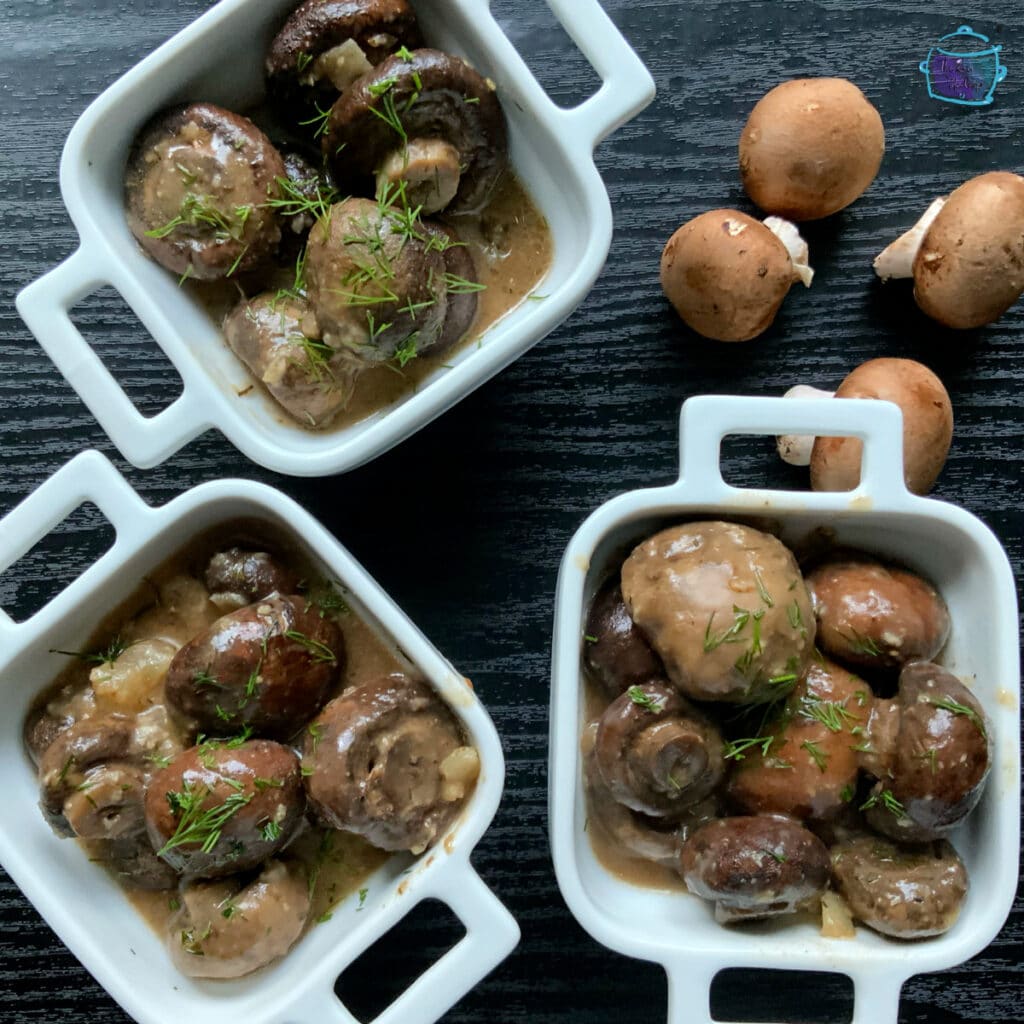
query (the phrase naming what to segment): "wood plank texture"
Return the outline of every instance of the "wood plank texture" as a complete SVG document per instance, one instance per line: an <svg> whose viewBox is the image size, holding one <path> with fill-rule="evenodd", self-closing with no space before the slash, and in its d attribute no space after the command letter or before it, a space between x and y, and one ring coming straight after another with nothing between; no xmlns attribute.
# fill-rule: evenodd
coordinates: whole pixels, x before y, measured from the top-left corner
<svg viewBox="0 0 1024 1024"><path fill-rule="evenodd" d="M870 259L934 197L984 169L1024 170L1024 8L1012 0L603 0L658 80L657 102L599 148L597 159L612 198L617 227L608 263L589 299L565 325L495 380L397 450L348 476L312 481L285 479L250 465L220 435L209 433L158 468L143 473L126 465L16 316L14 294L73 250L77 238L60 200L56 175L62 143L79 112L110 82L209 5L201 0L3 0L0 20L0 515L83 447L107 452L148 502L161 504L193 484L233 474L269 481L298 499L330 528L475 684L498 724L508 759L508 786L502 809L474 861L523 925L523 943L509 960L444 1019L449 1024L563 1024L656 1024L666 1018L661 969L612 954L589 939L570 916L555 886L546 837L547 702L552 597L558 561L570 534L588 512L617 492L668 481L675 475L679 402L695 393L778 394L797 379L835 385L855 363L880 354L918 357L943 375L958 418L953 450L936 492L990 523L1010 553L1019 580L1024 556L1024 303L986 331L945 333L918 314L905 287L882 288L871 278ZM883 173L862 202L808 231L818 277L812 290L793 292L775 326L755 344L737 347L704 342L685 331L661 297L657 276L660 248L678 223L714 206L750 208L739 185L734 147L745 116L760 94L783 78L810 74L850 76L881 109L889 135ZM9 880L0 873L0 1024L126 1024L126 1017L67 952ZM900 1022L1018 1022L1021 1018L1024 907L1020 902L992 947L961 968L912 980L905 989ZM991 109L966 110L929 100L917 67L932 41L965 22L1002 42L1010 73ZM593 89L594 74L554 24L542 0L493 0L496 12L554 97L567 103ZM160 407L169 368L120 301L104 291L78 312L138 401ZM717 1010L722 1020L777 1020L784 985L750 979L725 991ZM751 483L797 483L760 442L729 447L729 472ZM0 604L27 608L51 571L42 555L0 577ZM81 569L98 552L97 520L77 519L62 558ZM810 988L795 1020L837 1020L827 986ZM397 949L382 971L399 970L404 954Z"/></svg>

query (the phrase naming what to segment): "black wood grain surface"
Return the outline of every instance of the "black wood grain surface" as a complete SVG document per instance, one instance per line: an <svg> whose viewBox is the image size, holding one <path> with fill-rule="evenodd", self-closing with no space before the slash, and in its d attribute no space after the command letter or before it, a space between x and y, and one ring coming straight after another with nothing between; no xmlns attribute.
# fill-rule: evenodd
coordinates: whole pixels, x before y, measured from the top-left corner
<svg viewBox="0 0 1024 1024"><path fill-rule="evenodd" d="M918 314L905 287L882 288L871 278L870 259L936 195L987 169L1024 170L1024 7L1015 0L604 0L608 11L652 70L660 93L653 106L600 147L597 158L613 201L617 229L606 269L575 317L506 372L391 454L345 477L296 481L259 470L212 432L148 473L127 466L31 337L14 311L14 293L72 251L77 241L58 194L57 167L63 139L86 104L126 69L209 6L196 0L2 0L0 20L0 513L5 512L75 453L90 446L108 453L147 501L159 504L198 482L236 474L270 482L298 499L331 528L429 635L474 681L503 737L509 767L506 799L474 862L521 922L524 940L513 956L444 1019L451 1024L657 1023L666 1017L661 969L615 955L594 943L571 918L555 886L546 837L547 704L552 597L558 560L571 533L587 513L618 491L669 481L676 473L678 404L695 393L777 394L799 379L834 386L859 361L882 354L918 357L940 373L952 394L957 419L953 450L936 492L985 519L1005 543L1019 578L1023 558L1024 304L987 330L946 333ZM661 247L680 222L714 206L750 208L739 185L734 149L741 124L759 95L783 78L836 74L856 80L883 113L889 145L881 175L862 201L808 231L818 277L812 290L793 292L775 326L757 342L739 347L704 342L684 330L661 297L656 274ZM0 1023L124 1024L126 1017L67 952L13 885L0 872ZM1019 904L992 947L957 970L913 979L904 989L901 1022L1021 1021L1024 910ZM1001 42L1010 72L990 109L958 109L929 99L917 67L933 40L965 23ZM85 300L74 314L144 412L166 405L170 367L115 294L104 291ZM719 984L715 1012L721 1020L848 1020L838 979L800 983L745 974ZM548 90L567 104L593 90L594 74L554 25L543 0L494 0L494 8ZM0 604L16 612L29 610L102 549L102 520L85 510L43 551L0 577ZM730 473L750 483L795 482L761 443L729 446ZM432 943L428 921L381 957L381 977L408 969L415 945Z"/></svg>

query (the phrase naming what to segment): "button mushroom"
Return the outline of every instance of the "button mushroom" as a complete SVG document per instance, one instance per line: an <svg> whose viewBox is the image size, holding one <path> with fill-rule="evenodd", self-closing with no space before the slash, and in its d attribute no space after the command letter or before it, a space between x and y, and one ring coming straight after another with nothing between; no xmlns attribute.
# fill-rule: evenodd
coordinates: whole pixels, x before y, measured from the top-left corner
<svg viewBox="0 0 1024 1024"><path fill-rule="evenodd" d="M601 684L609 695L614 697L634 686L664 675L663 665L631 618L622 596L621 586L616 578L612 577L600 588L591 605L586 622L584 641L584 661L593 678Z"/></svg>
<svg viewBox="0 0 1024 1024"><path fill-rule="evenodd" d="M213 601L220 607L227 605L240 607L276 593L293 593L299 588L300 580L295 572L267 551L232 546L214 554L207 565L204 575L204 581Z"/></svg>
<svg viewBox="0 0 1024 1024"><path fill-rule="evenodd" d="M177 274L206 280L221 278L254 268L269 258L282 236L277 215L269 201L278 197L278 179L286 176L283 160L268 138L249 120L210 103L196 103L161 113L144 127L134 146L126 169L125 190L128 224L137 241L157 263Z"/></svg>
<svg viewBox="0 0 1024 1024"><path fill-rule="evenodd" d="M597 828L614 844L616 849L635 859L645 860L667 867L673 867L677 864L680 844L695 830L718 816L718 802L713 796L686 807L680 814L667 817L652 817L632 810L615 799L602 777L593 754L589 753L584 760L584 781L589 827Z"/></svg>
<svg viewBox="0 0 1024 1024"><path fill-rule="evenodd" d="M327 109L344 89L401 46L414 47L421 41L415 15L407 0L307 0L292 12L274 38L267 53L265 67L268 94L284 109L293 114L295 102L310 107L317 105Z"/></svg>
<svg viewBox="0 0 1024 1024"><path fill-rule="evenodd" d="M751 199L765 211L797 222L827 217L851 204L869 187L879 170L885 147L884 128L878 112L855 84L839 78L810 78L785 81L758 100L741 134L739 145L739 166L744 187Z"/></svg>
<svg viewBox="0 0 1024 1024"><path fill-rule="evenodd" d="M671 682L691 699L751 703L776 699L780 685L792 684L801 675L813 652L815 627L810 598L793 555L777 538L749 527L727 522L695 522L663 530L636 547L623 564L621 578L623 596L631 617L661 659Z"/></svg>
<svg viewBox="0 0 1024 1024"><path fill-rule="evenodd" d="M271 963L288 952L300 936L310 910L310 892L304 873L299 865L272 860L264 866L256 879L248 883L235 879L190 884L182 890L180 911L169 920L168 946L174 965L188 977L224 979L241 977Z"/></svg>
<svg viewBox="0 0 1024 1024"><path fill-rule="evenodd" d="M903 448L904 476L907 487L914 493L925 494L931 490L946 461L953 435L953 413L949 396L940 379L924 365L909 359L881 358L862 363L847 376L836 391L835 398L865 398L886 400L898 404L903 414ZM811 488L816 491L842 491L855 489L859 482L863 442L853 437L817 437L814 443L810 463Z"/></svg>
<svg viewBox="0 0 1024 1024"><path fill-rule="evenodd" d="M678 817L686 808L710 795L723 778L722 739L717 727L664 682L655 681L632 687L613 701L600 717L593 753L597 769L613 798L632 810L653 817Z"/></svg>
<svg viewBox="0 0 1024 1024"><path fill-rule="evenodd" d="M947 197L933 202L916 226L882 252L875 260L875 272L882 278L914 278L914 297L924 313L944 326L960 329L978 328L995 321L1024 295L1024 177L1006 172L990 172L968 180Z"/></svg>
<svg viewBox="0 0 1024 1024"><path fill-rule="evenodd" d="M779 435L776 439L776 445L780 458L788 464L796 466L809 466L815 438L811 435ZM834 397L834 392L819 389L809 385L797 384L789 389L782 397L787 398L820 400Z"/></svg>
<svg viewBox="0 0 1024 1024"><path fill-rule="evenodd" d="M327 426L348 403L354 393L356 378L364 366L348 349L336 350L322 340L316 318L303 297L282 297L276 293L266 292L251 299L244 299L231 310L224 321L224 336L228 345L283 409L303 425L319 429Z"/></svg>
<svg viewBox="0 0 1024 1024"><path fill-rule="evenodd" d="M353 83L332 108L322 148L341 190L357 195L383 195L403 182L410 204L428 214L445 208L449 213L468 214L482 210L507 164L507 137L504 117L493 83L457 57L430 48L395 54Z"/></svg>
<svg viewBox="0 0 1024 1024"><path fill-rule="evenodd" d="M755 742L732 742L726 750L737 765L728 783L728 796L744 814L781 813L802 819L826 820L835 817L854 797L859 767L855 747L862 744L873 698L867 684L824 658L811 664L777 718L769 721Z"/></svg>
<svg viewBox="0 0 1024 1024"><path fill-rule="evenodd" d="M303 749L304 779L311 806L326 826L361 835L379 849L421 852L434 843L452 824L475 780L479 765L475 750L467 745L457 720L426 684L395 673L349 689L330 703L308 728Z"/></svg>
<svg viewBox="0 0 1024 1024"><path fill-rule="evenodd" d="M175 870L191 878L223 876L255 867L287 846L304 815L305 802L297 756L289 749L270 740L228 741L206 740L184 752L151 779L145 794L145 819L150 839L159 856Z"/></svg>
<svg viewBox="0 0 1024 1024"><path fill-rule="evenodd" d="M737 210L721 209L702 214L680 227L667 242L661 258L661 285L666 296L686 325L704 337L726 342L747 341L768 330L792 284L799 280L809 287L813 274L807 263L807 247L793 225L773 217L763 223Z"/></svg>
<svg viewBox="0 0 1024 1024"><path fill-rule="evenodd" d="M980 800L991 765L991 741L984 711L976 697L946 669L928 662L912 662L901 671L897 699L874 701L860 764L879 781L863 806L871 826L896 840L915 842L944 836L968 815Z"/></svg>
<svg viewBox="0 0 1024 1024"><path fill-rule="evenodd" d="M968 878L964 865L951 845L946 840L909 848L875 836L861 836L840 843L831 850L832 868L839 890L856 918L876 931L894 938L910 940L939 935L949 930L956 921L968 890Z"/></svg>
<svg viewBox="0 0 1024 1024"><path fill-rule="evenodd" d="M168 669L165 686L168 702L184 717L194 720L204 732L216 735L249 727L256 733L286 738L314 716L323 705L346 663L343 636L334 622L322 616L300 595L274 595L223 616L179 650Z"/></svg>
<svg viewBox="0 0 1024 1024"><path fill-rule="evenodd" d="M317 315L323 342L332 350L345 350L365 367L396 359L400 352L409 357L425 352L438 343L444 330L447 311L446 263L442 245L433 244L420 230L413 211L403 204L391 205L353 197L337 205L311 229L307 251L308 298Z"/></svg>
<svg viewBox="0 0 1024 1024"><path fill-rule="evenodd" d="M848 552L817 565L806 577L818 626L818 642L825 651L842 661L870 669L897 668L910 661L932 660L944 646L950 630L950 616L944 600L934 587L920 576L898 566L888 566L871 556L856 552Z"/></svg>
<svg viewBox="0 0 1024 1024"><path fill-rule="evenodd" d="M706 824L690 836L682 846L678 866L688 889L696 895L715 902L715 918L722 923L751 920L793 913L820 897L829 879L830 863L827 849L815 835L787 817L765 816L723 818Z"/></svg>

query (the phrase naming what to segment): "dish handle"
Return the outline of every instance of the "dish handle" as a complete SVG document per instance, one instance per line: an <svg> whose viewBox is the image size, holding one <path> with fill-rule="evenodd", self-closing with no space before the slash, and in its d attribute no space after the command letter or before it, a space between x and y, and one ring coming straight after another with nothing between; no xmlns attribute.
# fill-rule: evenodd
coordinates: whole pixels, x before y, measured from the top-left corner
<svg viewBox="0 0 1024 1024"><path fill-rule="evenodd" d="M871 399L835 399L827 400L705 395L690 398L683 404L680 419L680 481L698 480L702 493L710 491L709 500L730 501L745 490L727 484L721 476L720 451L722 438L734 434L775 435L793 434L800 435L855 437L863 442L863 459L859 486L846 496L851 500L877 494L907 494L903 475L902 412L894 403Z"/></svg>
<svg viewBox="0 0 1024 1024"><path fill-rule="evenodd" d="M95 504L115 529L116 537L114 545L96 564L110 558L117 558L121 547L135 536L145 517L153 511L134 491L105 456L93 449L79 454L44 482L0 521L0 574L6 571L63 520L84 502ZM4 610L0 607L0 637L13 632L19 627Z"/></svg>
<svg viewBox="0 0 1024 1024"><path fill-rule="evenodd" d="M698 962L683 964L677 963L665 966L668 977L668 1024L729 1024L711 1015L710 999L712 982L723 965ZM905 977L895 973L873 970L869 973L851 975L854 985L854 1005L850 1024L897 1024L901 989Z"/></svg>
<svg viewBox="0 0 1024 1024"><path fill-rule="evenodd" d="M464 937L421 975L369 1024L433 1024L509 955L519 941L520 932L514 918L468 863L451 864L428 883L425 877L422 898L434 898L446 903L467 929ZM290 1006L284 1020L288 1024L360 1024L334 993L333 987L316 989ZM409 902L406 913L418 904Z"/></svg>
<svg viewBox="0 0 1024 1024"><path fill-rule="evenodd" d="M568 110L556 106L557 115L563 126L563 132L569 132L568 148L580 152L591 152L601 141L647 106L655 95L655 84L648 70L597 0L546 0L550 9L602 80L602 84L596 93L582 103Z"/></svg>
<svg viewBox="0 0 1024 1024"><path fill-rule="evenodd" d="M140 413L69 317L69 308L105 284L113 284L148 328L142 316L125 294L126 290L105 277L103 259L83 244L73 254L51 271L22 290L16 298L17 309L28 327L104 429L130 462L141 468L155 466L208 428L209 423L202 414L202 406L190 393L187 382L180 397L156 416L146 417Z"/></svg>

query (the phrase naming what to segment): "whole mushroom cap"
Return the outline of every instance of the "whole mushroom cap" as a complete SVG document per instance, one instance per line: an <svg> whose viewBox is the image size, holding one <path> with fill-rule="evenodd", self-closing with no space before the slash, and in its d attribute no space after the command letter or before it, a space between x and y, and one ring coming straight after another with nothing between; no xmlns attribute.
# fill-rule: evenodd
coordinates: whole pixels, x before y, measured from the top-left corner
<svg viewBox="0 0 1024 1024"><path fill-rule="evenodd" d="M739 211L728 209L716 209L700 215L680 227L666 244L661 261L661 284L666 296L685 323L704 337L726 342L747 341L764 332L772 323L782 302L798 275L786 246L761 222Z"/></svg>
<svg viewBox="0 0 1024 1024"><path fill-rule="evenodd" d="M756 104L742 132L739 143L739 164L744 187L751 199L763 210L796 221L820 219L839 211L857 199L872 184L880 166L885 147L884 130L880 116L858 87L842 78L809 78L787 81L772 89Z"/></svg>
<svg viewBox="0 0 1024 1024"><path fill-rule="evenodd" d="M394 55L357 80L341 97L330 111L329 126L322 148L341 192L357 195L374 195L376 174L389 155L401 152L413 139L439 139L452 145L460 157L459 182L455 196L447 208L449 213L474 214L485 205L507 164L507 135L505 119L493 85L460 58L432 49L418 49L410 55Z"/></svg>
<svg viewBox="0 0 1024 1024"><path fill-rule="evenodd" d="M847 376L836 392L836 398L866 398L886 400L898 405L903 413L904 476L908 489L917 494L925 494L931 490L945 463L952 439L953 413L949 396L940 379L924 365L912 360L893 358L880 358L863 363ZM816 491L843 491L855 489L860 479L862 441L851 437L819 437L815 440L810 463L811 488Z"/></svg>
<svg viewBox="0 0 1024 1024"><path fill-rule="evenodd" d="M925 234L913 264L915 299L923 312L945 326L963 329L978 327L995 321L1024 294L1024 177L1005 172L992 172L970 179L951 194Z"/></svg>

